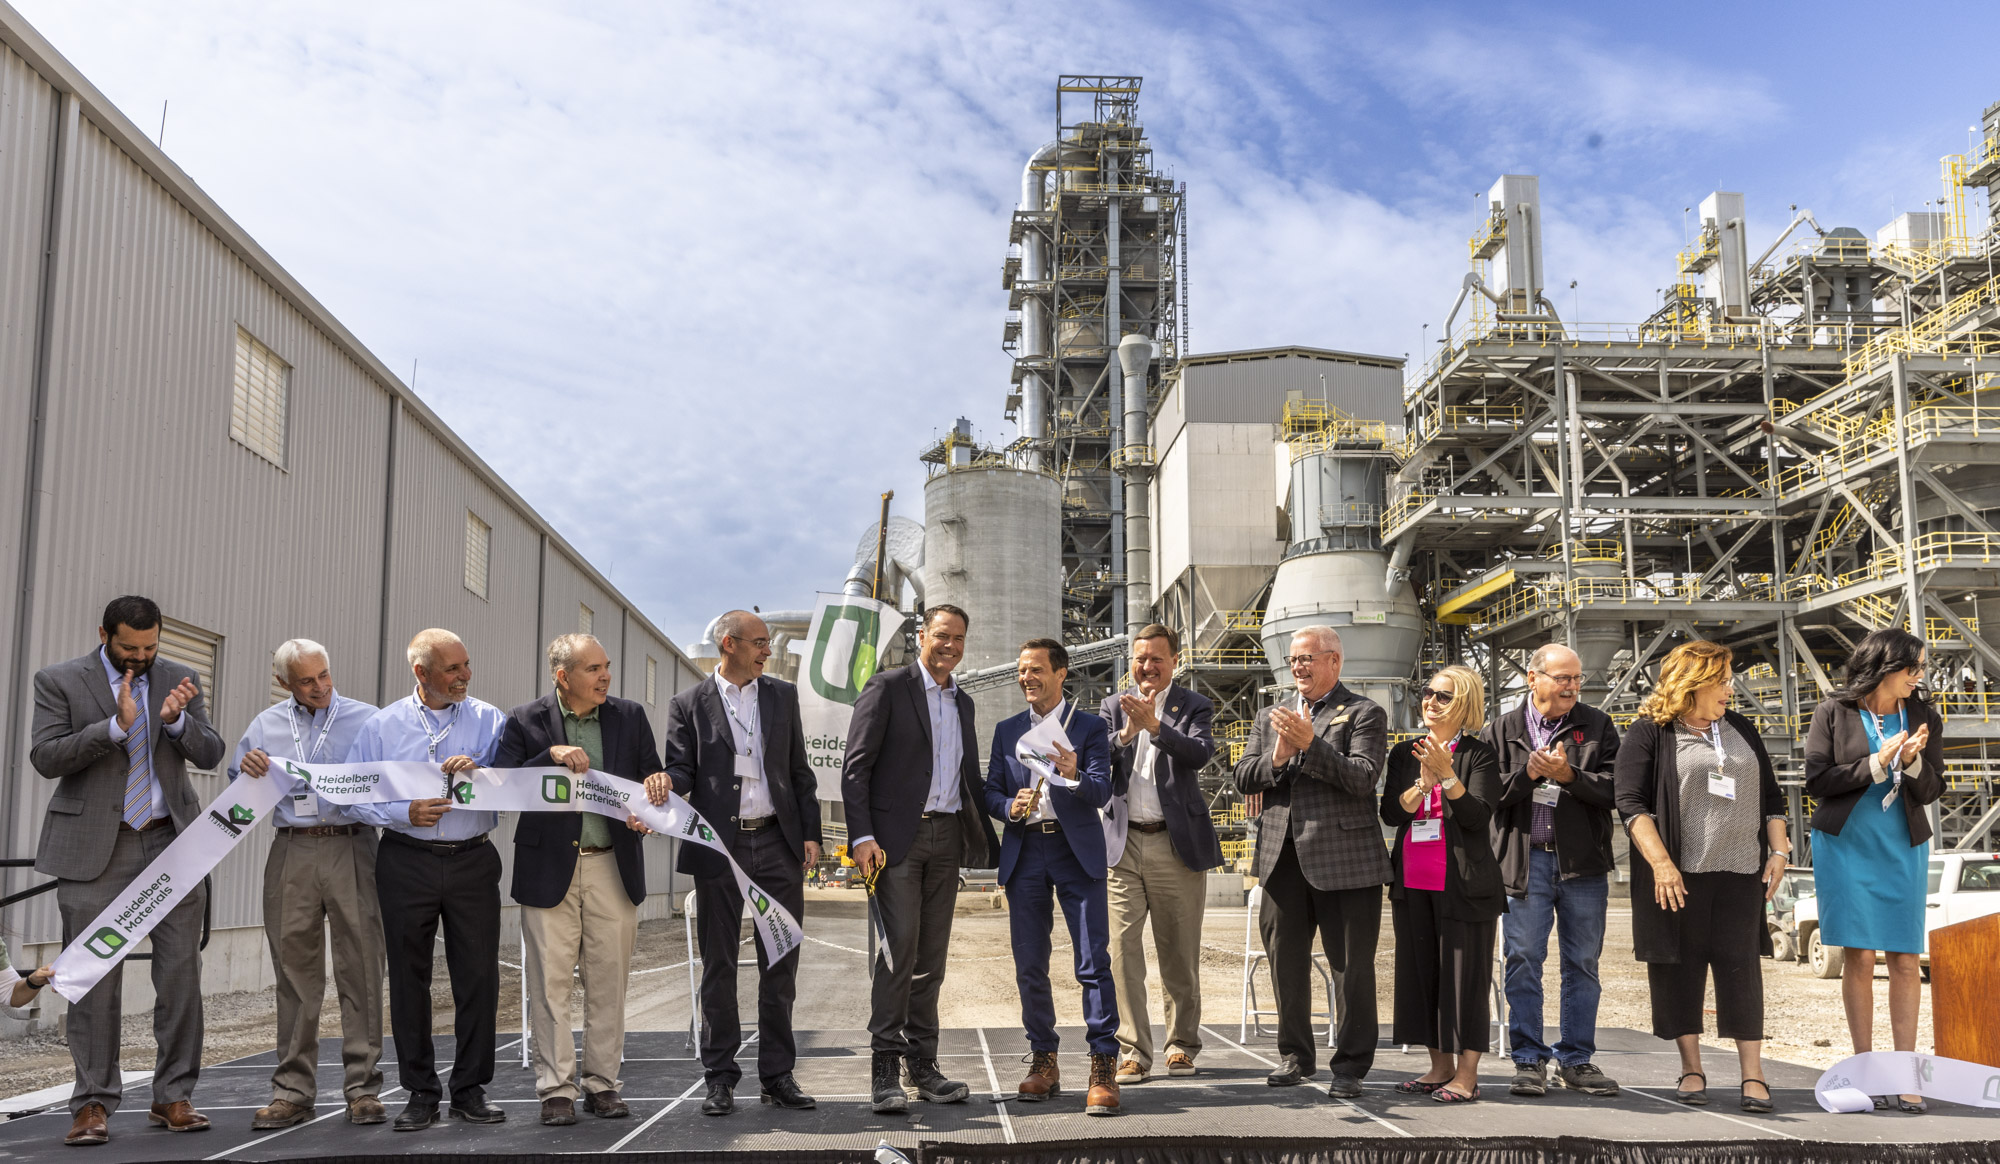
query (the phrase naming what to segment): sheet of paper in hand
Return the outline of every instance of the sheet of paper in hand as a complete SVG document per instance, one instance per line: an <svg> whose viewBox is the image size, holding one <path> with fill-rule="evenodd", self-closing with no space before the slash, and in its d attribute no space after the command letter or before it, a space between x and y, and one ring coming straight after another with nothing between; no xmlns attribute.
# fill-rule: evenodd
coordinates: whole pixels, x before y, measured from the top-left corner
<svg viewBox="0 0 2000 1164"><path fill-rule="evenodd" d="M1057 745L1067 750L1074 751L1060 720L1052 714L1022 736L1015 746L1015 758L1026 768L1034 779L1044 779L1052 785L1067 788L1077 788L1077 781L1063 777L1056 769Z"/></svg>

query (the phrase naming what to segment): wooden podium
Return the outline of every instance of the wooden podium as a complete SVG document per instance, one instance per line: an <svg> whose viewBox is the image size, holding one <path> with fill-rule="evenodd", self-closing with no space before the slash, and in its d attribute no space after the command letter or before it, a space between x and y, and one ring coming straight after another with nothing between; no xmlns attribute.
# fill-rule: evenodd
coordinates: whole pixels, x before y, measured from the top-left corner
<svg viewBox="0 0 2000 1164"><path fill-rule="evenodd" d="M1940 928L1929 935L1935 1049L1939 1056L2000 1068L2000 991L1995 991L1994 974L2000 966L2000 913Z"/></svg>

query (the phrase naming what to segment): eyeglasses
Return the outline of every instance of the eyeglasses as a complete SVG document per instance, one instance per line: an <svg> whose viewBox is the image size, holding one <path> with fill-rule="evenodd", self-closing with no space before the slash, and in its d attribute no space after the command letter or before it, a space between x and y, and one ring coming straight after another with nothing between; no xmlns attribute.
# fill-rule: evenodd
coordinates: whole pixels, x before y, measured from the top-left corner
<svg viewBox="0 0 2000 1164"><path fill-rule="evenodd" d="M1426 687L1419 692L1419 697L1422 702L1435 702L1441 706L1448 706L1454 698L1454 693Z"/></svg>
<svg viewBox="0 0 2000 1164"><path fill-rule="evenodd" d="M756 638L754 639L735 639L739 644L746 643L757 649L764 649L769 647L770 643L770 638ZM733 639L737 636L726 636Z"/></svg>
<svg viewBox="0 0 2000 1164"><path fill-rule="evenodd" d="M1324 657L1340 658L1340 652L1334 651L1326 651L1309 654L1283 656L1282 661L1288 668L1302 664L1309 665L1317 658Z"/></svg>
<svg viewBox="0 0 2000 1164"><path fill-rule="evenodd" d="M1539 671L1533 673L1541 675L1559 686L1570 686L1580 684L1583 676L1577 673L1567 674L1555 674Z"/></svg>

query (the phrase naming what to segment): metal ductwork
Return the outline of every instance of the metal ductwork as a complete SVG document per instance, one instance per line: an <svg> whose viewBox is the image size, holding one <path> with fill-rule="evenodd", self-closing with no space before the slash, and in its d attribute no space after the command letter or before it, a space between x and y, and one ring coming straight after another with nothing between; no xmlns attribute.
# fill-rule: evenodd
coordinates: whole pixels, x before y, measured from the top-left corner
<svg viewBox="0 0 2000 1164"><path fill-rule="evenodd" d="M1040 469L1043 457L1040 443L1048 438L1050 402L1049 384L1040 370L1032 368L1023 373L1021 402L1018 416L1019 436L1029 443L1024 452L1026 467ZM1052 141L1037 149L1024 165L1019 206L1020 211L1039 213L1045 206L1047 172L1061 152L1060 142ZM1022 302L1021 337L1021 360L1039 360L1048 357L1050 328L1045 305L1038 296L1028 295ZM1030 284L1044 282L1048 277L1047 239L1031 230L1023 236L1020 279Z"/></svg>
<svg viewBox="0 0 2000 1164"><path fill-rule="evenodd" d="M1149 413L1147 384L1148 370L1154 355L1154 344L1145 336L1130 333L1122 338L1116 351L1123 378L1122 446L1117 462L1118 472L1127 484L1124 501L1126 598L1127 627L1135 628L1152 620L1150 485L1154 460L1148 430Z"/></svg>

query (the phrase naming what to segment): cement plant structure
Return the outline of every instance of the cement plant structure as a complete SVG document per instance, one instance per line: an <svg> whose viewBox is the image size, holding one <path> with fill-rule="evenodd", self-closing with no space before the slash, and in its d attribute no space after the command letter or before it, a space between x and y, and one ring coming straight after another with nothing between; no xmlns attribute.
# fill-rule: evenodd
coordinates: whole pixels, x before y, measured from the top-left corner
<svg viewBox="0 0 2000 1164"><path fill-rule="evenodd" d="M1186 351L1185 196L1154 171L1136 112L1138 77L1064 77L1058 83L1059 136L1029 161L1004 272L1018 437L1008 448L974 449L964 426L925 455L938 476L980 469L1053 478L1060 509L1063 633L1079 647L1157 617L1182 632L1182 676L1218 702L1217 795L1255 710L1290 682L1280 662L1292 629L1313 621L1341 627L1349 680L1388 706L1397 732L1416 728L1411 681L1444 662L1467 661L1487 675L1497 708L1521 697L1528 652L1551 638L1571 643L1585 660L1587 697L1629 724L1666 651L1694 637L1724 641L1737 650L1738 706L1760 726L1788 788L1797 837L1812 806L1801 786L1803 734L1853 644L1873 628L1918 626L1929 645L1929 685L1946 720L1949 792L1936 810L1940 848L1983 842L1994 830L2000 666L2000 290L1994 188L2000 185L2000 104L1987 110L1979 149L1943 159L1943 211L1902 215L1872 236L1797 211L1774 241L1750 238L1742 195L1719 191L1702 200L1699 237L1672 262L1672 286L1649 319L1617 326L1562 320L1546 292L1537 178L1510 174L1495 182L1434 351L1405 376L1395 358L1302 347L1194 355ZM1039 529L1052 514L985 514L988 529ZM1062 109L1088 94L1093 121L1070 123ZM1048 629L995 627L998 643ZM1983 213L1967 209L1968 190L1986 191ZM960 498L929 519L959 520ZM1004 680L1007 659L982 663Z"/></svg>

